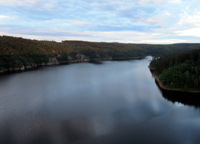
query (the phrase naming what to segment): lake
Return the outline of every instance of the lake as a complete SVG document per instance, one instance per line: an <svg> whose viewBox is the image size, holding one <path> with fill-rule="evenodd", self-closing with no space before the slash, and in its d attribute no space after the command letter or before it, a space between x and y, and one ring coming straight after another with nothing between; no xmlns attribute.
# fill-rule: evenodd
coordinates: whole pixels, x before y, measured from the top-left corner
<svg viewBox="0 0 200 144"><path fill-rule="evenodd" d="M102 64L82 63L49 67L43 67L36 70L0 76L0 144L7 144L73 144L145 144L149 143L164 144L198 144L200 141L200 111L198 107L168 100L157 86L148 68L151 58L150 56L140 60L118 61L103 61Z"/></svg>

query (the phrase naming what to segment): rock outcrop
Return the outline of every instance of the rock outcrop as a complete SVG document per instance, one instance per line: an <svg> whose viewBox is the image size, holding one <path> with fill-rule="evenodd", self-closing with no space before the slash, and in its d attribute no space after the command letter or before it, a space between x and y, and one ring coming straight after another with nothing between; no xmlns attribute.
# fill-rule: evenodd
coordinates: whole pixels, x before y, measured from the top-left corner
<svg viewBox="0 0 200 144"><path fill-rule="evenodd" d="M49 58L49 62L45 65L58 65L59 63L57 59L55 58Z"/></svg>

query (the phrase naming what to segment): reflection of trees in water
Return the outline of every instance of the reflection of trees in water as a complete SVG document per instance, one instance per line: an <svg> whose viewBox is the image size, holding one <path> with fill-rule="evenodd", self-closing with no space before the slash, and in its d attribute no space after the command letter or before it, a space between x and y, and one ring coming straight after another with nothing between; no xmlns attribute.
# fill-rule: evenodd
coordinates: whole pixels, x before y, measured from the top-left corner
<svg viewBox="0 0 200 144"><path fill-rule="evenodd" d="M156 83L162 93L163 97L168 100L174 103L177 102L179 102L185 105L196 106L194 107L199 108L200 106L200 93L196 93L184 92L173 91L165 90L159 87L159 85L157 83L156 81Z"/></svg>

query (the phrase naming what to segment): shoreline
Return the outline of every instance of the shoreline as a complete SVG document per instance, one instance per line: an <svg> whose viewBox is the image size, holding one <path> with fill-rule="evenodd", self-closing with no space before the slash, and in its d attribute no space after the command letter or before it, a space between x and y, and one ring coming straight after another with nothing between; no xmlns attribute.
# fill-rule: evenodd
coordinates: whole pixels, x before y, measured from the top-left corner
<svg viewBox="0 0 200 144"><path fill-rule="evenodd" d="M155 78L156 82L157 85L159 85L157 86L163 90L171 91L176 92L181 92L196 93L200 93L200 91L190 90L186 90L176 89L170 88L166 88L160 80L157 75L155 75L152 71L151 73L154 78ZM153 70L154 70L156 69L149 66L150 71Z"/></svg>
<svg viewBox="0 0 200 144"><path fill-rule="evenodd" d="M37 64L32 66L17 68L12 68L1 70L0 71L0 75L10 74L23 72L28 71L34 70L40 67L53 66L65 65L79 63L89 62L94 63L101 61L116 61L120 60L118 61L125 60L137 60L145 58L145 56L141 57L133 57L123 58L125 57L121 58L98 58L91 60L93 59L87 59L77 60L65 62L48 63L44 64L45 63L41 64ZM94 62L91 61L95 60L94 61Z"/></svg>

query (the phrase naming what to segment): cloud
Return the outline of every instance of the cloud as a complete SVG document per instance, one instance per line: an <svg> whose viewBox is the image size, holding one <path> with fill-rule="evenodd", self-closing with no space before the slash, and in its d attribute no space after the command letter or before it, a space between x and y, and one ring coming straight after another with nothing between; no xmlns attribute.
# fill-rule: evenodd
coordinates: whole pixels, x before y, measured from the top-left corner
<svg viewBox="0 0 200 144"><path fill-rule="evenodd" d="M186 12L184 12L181 16L181 18L178 24L181 25L185 25L196 26L200 26L200 11L199 11L197 12L196 12L191 15Z"/></svg>
<svg viewBox="0 0 200 144"><path fill-rule="evenodd" d="M77 25L87 25L92 24L87 21L82 21L76 20L74 21L68 21L71 23Z"/></svg>
<svg viewBox="0 0 200 144"><path fill-rule="evenodd" d="M15 7L23 7L21 8L25 7L23 8L29 7L30 9L30 7L38 9L39 8L44 8L48 9L51 8L49 9L55 8L56 5L55 4L53 0L48 0L50 1L44 0L43 1L37 0L19 0L21 1L17 0L10 0L6 1L4 0L0 0L0 5L13 7L17 8Z"/></svg>
<svg viewBox="0 0 200 144"><path fill-rule="evenodd" d="M0 0L0 23L1 33L12 35L18 35L31 38L42 38L59 41L64 39L66 39L100 41L135 42L162 43L186 42L197 41L199 37L198 33L200 25L200 0L195 0L191 1L187 0L130 0L75 0L30 0L12 0L6 1Z"/></svg>
<svg viewBox="0 0 200 144"><path fill-rule="evenodd" d="M151 3L156 4L160 4L166 1L164 0L139 0L139 3L142 4L153 4Z"/></svg>
<svg viewBox="0 0 200 144"><path fill-rule="evenodd" d="M0 19L4 19L9 17L5 15L0 15Z"/></svg>
<svg viewBox="0 0 200 144"><path fill-rule="evenodd" d="M173 38L169 36L165 38L165 34L161 33L155 33L157 32L150 33L134 31L86 31L82 32L76 31L53 30L42 30L32 29L24 30L20 28L17 30L13 29L15 28L4 27L4 32L3 30L0 34L3 35L10 35L29 38L33 39L46 40L62 41L63 40L83 40L87 41L108 42L112 42L133 43L155 43L159 44L166 43L174 43L178 42L179 43L183 42L187 42L189 41L183 39Z"/></svg>
<svg viewBox="0 0 200 144"><path fill-rule="evenodd" d="M183 36L187 36L200 37L200 27L195 27L197 28L192 28L184 30L174 32L178 35Z"/></svg>
<svg viewBox="0 0 200 144"><path fill-rule="evenodd" d="M186 9L183 14L182 13L179 21L178 24L182 29L176 31L175 33L180 36L187 36L200 37L200 11L195 11L191 13L192 12L187 10L189 9ZM189 14L190 13L192 14Z"/></svg>
<svg viewBox="0 0 200 144"><path fill-rule="evenodd" d="M6 6L16 6L14 7L19 6L29 6L33 5L31 6L38 5L36 4L40 1L36 0L30 0L32 1L28 0L19 0L21 1L15 0L11 0L7 1L3 0L0 0L0 4Z"/></svg>

